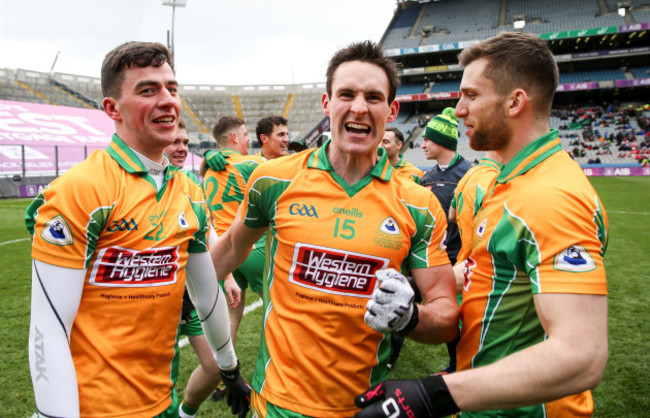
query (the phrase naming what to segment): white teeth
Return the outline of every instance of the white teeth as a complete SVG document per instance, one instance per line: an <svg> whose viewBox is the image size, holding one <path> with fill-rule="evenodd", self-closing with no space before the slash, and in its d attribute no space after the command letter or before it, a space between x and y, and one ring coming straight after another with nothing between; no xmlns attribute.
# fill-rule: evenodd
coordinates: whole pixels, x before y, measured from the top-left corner
<svg viewBox="0 0 650 418"><path fill-rule="evenodd" d="M360 124L352 123L348 123L347 122L346 127L354 129L367 129L367 126Z"/></svg>
<svg viewBox="0 0 650 418"><path fill-rule="evenodd" d="M171 117L165 117L154 120L158 123L169 123L173 122L173 118Z"/></svg>

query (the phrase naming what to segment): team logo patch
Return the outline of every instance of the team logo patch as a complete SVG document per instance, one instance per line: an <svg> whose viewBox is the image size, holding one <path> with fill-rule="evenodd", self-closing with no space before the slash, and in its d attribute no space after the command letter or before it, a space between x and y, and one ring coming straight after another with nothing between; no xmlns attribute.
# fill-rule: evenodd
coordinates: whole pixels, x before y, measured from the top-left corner
<svg viewBox="0 0 650 418"><path fill-rule="evenodd" d="M447 241L448 235L447 231L445 231L443 237L439 243L438 248L440 250L446 250L447 246Z"/></svg>
<svg viewBox="0 0 650 418"><path fill-rule="evenodd" d="M73 238L69 228L65 220L61 215L58 215L46 223L41 233L41 237L48 242L55 245L64 246L71 245L73 242Z"/></svg>
<svg viewBox="0 0 650 418"><path fill-rule="evenodd" d="M390 235L399 235L400 233L399 225L397 223L394 218L390 217L387 217L381 224L379 228L380 231Z"/></svg>
<svg viewBox="0 0 650 418"><path fill-rule="evenodd" d="M485 232L487 221L485 218L481 223L477 229L476 234L479 238L482 238Z"/></svg>
<svg viewBox="0 0 650 418"><path fill-rule="evenodd" d="M177 247L170 247L156 248L142 251L117 247L111 247L100 250L92 266L89 282L91 285L113 287L148 287L169 285L177 282L177 272L179 268L178 262L179 258Z"/></svg>
<svg viewBox="0 0 650 418"><path fill-rule="evenodd" d="M595 269L595 262L586 249L580 246L571 246L555 256L554 263L554 268L564 271L575 272L586 272Z"/></svg>
<svg viewBox="0 0 650 418"><path fill-rule="evenodd" d="M190 226L186 220L185 214L184 211L181 211L178 216L178 223L182 230L183 229L188 229L191 227Z"/></svg>
<svg viewBox="0 0 650 418"><path fill-rule="evenodd" d="M376 286L375 271L384 268L388 265L388 259L358 253L301 243L297 243L294 248L293 262L289 274L289 281L297 285L333 294L370 298Z"/></svg>

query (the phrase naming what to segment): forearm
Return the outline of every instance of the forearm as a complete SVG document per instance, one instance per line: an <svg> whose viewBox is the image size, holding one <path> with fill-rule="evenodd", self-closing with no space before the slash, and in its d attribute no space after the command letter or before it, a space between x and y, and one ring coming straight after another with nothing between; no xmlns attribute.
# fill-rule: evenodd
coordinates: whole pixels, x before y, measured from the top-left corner
<svg viewBox="0 0 650 418"><path fill-rule="evenodd" d="M421 292L423 300L418 306L419 317L418 326L407 336L415 340L432 344L438 344L450 341L458 334L459 308L455 295L455 282L451 266L447 264L423 269L414 269L412 273L416 284Z"/></svg>
<svg viewBox="0 0 650 418"><path fill-rule="evenodd" d="M36 403L39 412L48 416L61 416L70 417L79 416L79 399L75 368L69 346L69 337L79 304L85 275L85 271L58 267L34 260L32 266L32 290L29 341L28 347L30 368Z"/></svg>
<svg viewBox="0 0 650 418"><path fill-rule="evenodd" d="M432 344L441 344L452 340L459 333L458 324L459 311L457 301L444 296L422 304L418 304L419 318L418 324L412 332L408 334L408 337L417 341Z"/></svg>
<svg viewBox="0 0 650 418"><path fill-rule="evenodd" d="M212 349L220 369L229 370L237 366L237 360L233 345L230 339L230 328L227 305L225 295L218 284L217 279L211 259L207 253L190 254L187 266L187 287L193 302L202 321L202 326L206 337Z"/></svg>
<svg viewBox="0 0 650 418"><path fill-rule="evenodd" d="M490 365L448 375L444 377L454 399L462 410L485 410L516 407L544 402L593 388L599 383L605 368L608 350L607 337L607 296L558 294L554 295L536 295L536 308L549 337L542 342L506 357Z"/></svg>
<svg viewBox="0 0 650 418"><path fill-rule="evenodd" d="M210 247L210 255L214 264L217 276L221 281L229 275L240 265L245 261L252 249L252 245L241 248L236 245L237 243L233 241L233 237L229 230L216 240L218 241Z"/></svg>
<svg viewBox="0 0 650 418"><path fill-rule="evenodd" d="M443 376L454 399L461 410L470 411L513 408L540 403L587 390L597 385L589 371L591 361L569 346L547 340L547 341L518 352L490 365Z"/></svg>

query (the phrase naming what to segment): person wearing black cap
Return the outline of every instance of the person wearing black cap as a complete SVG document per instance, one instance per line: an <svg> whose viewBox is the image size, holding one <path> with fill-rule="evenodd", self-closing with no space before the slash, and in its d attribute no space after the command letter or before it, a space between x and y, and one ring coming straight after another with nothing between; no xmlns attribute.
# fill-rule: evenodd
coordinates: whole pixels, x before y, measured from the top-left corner
<svg viewBox="0 0 650 418"><path fill-rule="evenodd" d="M422 178L421 185L432 191L439 201L445 213L448 214L454 192L459 181L471 167L476 164L466 160L456 152L458 141L458 121L453 108L449 107L444 109L442 113L433 117L427 125L423 134L423 140L422 147L428 160L435 160L438 164L426 172ZM452 265L456 265L456 259L461 247L461 240L457 224L448 219L446 251ZM453 372L456 368L456 347L459 336L451 342L447 343L450 360L449 366L444 371Z"/></svg>

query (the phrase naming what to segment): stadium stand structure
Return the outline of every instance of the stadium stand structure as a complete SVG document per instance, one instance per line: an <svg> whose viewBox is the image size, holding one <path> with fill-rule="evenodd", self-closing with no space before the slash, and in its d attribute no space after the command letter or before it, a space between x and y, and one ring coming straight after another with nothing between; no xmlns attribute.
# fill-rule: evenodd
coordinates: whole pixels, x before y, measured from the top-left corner
<svg viewBox="0 0 650 418"><path fill-rule="evenodd" d="M575 157L582 165L597 159L604 163L635 163L646 155L648 111L627 112L627 103L640 110L650 99L650 0L551 0L542 2L535 0L397 0L394 14L379 42L400 65L401 85L398 90L400 114L393 124L406 134L405 155L414 164L425 169L433 164L423 159L423 153L419 148L421 131L429 119L444 108L456 104L462 71L457 62L457 54L465 47L505 31L517 30L538 35L549 43L560 67L560 83L554 104L558 116L551 119L551 126L559 128L567 152L579 147ZM213 85L184 85L180 88L184 116L187 120L193 149L197 151L215 146L210 130L218 118L225 115L235 115L244 119L251 132L261 117L273 114L288 118L291 139L309 139L311 146L323 140L322 132L328 125L322 114L321 101L324 84L235 86ZM102 98L99 79L71 74L43 73L20 69L0 69L0 99L100 109ZM595 119L577 128L574 119L585 113L622 114L630 120L623 125ZM461 122L459 149L469 159L480 158L480 154L469 149ZM514 21L524 21L524 28L514 29ZM624 17L617 12L622 5L626 10ZM635 147L627 150L626 140Z"/></svg>
<svg viewBox="0 0 650 418"><path fill-rule="evenodd" d="M554 103L558 116L551 119L551 128L559 128L564 148L582 165L597 161L603 164L638 164L650 151L647 122L648 111L643 108L650 100L650 37L650 0L617 1L613 0L551 0L543 2L535 0L488 0L479 2L470 0L398 1L394 16L382 38L382 45L400 65L402 87L398 91L400 118L392 124L410 132L403 151L409 162L425 169L431 166L420 149L422 128L430 118L448 106L456 106L462 70L457 61L459 50L504 31L521 31L534 34L547 41L556 58L560 71L560 82ZM461 122L459 152L468 159L478 159L482 155L470 149ZM590 118L588 123L578 126L574 120L585 113L600 114L599 118ZM514 29L514 21L524 21L523 28ZM626 9L625 17L617 12L622 5ZM625 123L615 122L616 118L625 119ZM458 12L471 9L471 14ZM631 144L627 151L626 140Z"/></svg>

